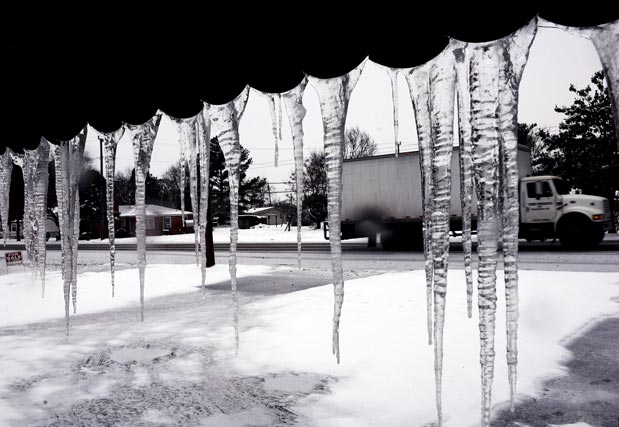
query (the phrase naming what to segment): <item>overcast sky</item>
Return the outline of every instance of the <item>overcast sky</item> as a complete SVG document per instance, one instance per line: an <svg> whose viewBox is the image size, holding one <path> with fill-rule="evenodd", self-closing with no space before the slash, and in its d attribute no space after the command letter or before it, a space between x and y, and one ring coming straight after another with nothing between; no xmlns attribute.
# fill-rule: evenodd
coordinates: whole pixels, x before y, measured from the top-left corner
<svg viewBox="0 0 619 427"><path fill-rule="evenodd" d="M539 28L524 73L520 89L519 122L534 122L553 131L562 119L562 115L554 113L554 105L570 105L574 98L568 89L571 82L580 87L587 85L592 74L602 67L591 41L554 28ZM265 176L271 183L286 182L293 167L292 143L285 108L282 104L284 117L283 140L279 150L279 168L273 166L273 139L271 119L266 97L252 90L246 110L240 124L241 144L250 150L253 162L248 172L250 176ZM393 119L390 81L388 75L376 65L368 61L351 98L346 127L359 126L374 138L380 154L394 153ZM176 128L166 116L163 117L155 143L150 172L156 176L161 175L179 156ZM322 148L322 125L318 99L312 87L308 84L303 101L307 111L304 126L305 137L304 141L305 153ZM407 84L403 76L399 77L399 129L403 152L416 148L416 135L414 117ZM117 155L117 172L133 167L133 158L129 141L125 136L119 143ZM90 129L85 149L98 163L99 147L95 132ZM285 190L285 184L275 184L276 190Z"/></svg>

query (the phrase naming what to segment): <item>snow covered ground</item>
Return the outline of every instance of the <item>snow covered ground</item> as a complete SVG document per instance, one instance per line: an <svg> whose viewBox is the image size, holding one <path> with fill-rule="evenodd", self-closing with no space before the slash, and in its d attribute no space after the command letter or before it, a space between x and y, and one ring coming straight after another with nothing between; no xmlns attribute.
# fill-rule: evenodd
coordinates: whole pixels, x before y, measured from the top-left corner
<svg viewBox="0 0 619 427"><path fill-rule="evenodd" d="M230 296L213 286L228 279L226 265L210 270L206 294L199 287L199 269L188 265L150 265L146 274L146 322L139 322L137 269L118 272L116 299L111 298L108 272L79 274L78 315L72 317L71 336L65 338L60 274L49 274L46 299L42 300L38 283L33 285L29 274L0 276L0 425L151 425L195 425L220 426L292 424L321 426L424 426L435 421L433 351L427 344L425 317L425 289L422 271L397 272L347 281L341 333L342 364L337 365L331 351L332 286L323 286L268 298L242 297L240 354L235 355ZM619 316L619 274L521 271L518 392L521 399L540 393L541 380L566 373L560 363L571 356L562 344L606 316ZM473 426L479 423L480 393L477 320L467 318L463 271L449 272L443 389L444 426ZM508 392L505 356L504 303L499 289L496 371L493 394L494 410L505 408ZM240 281L269 280L271 268L264 266L239 266Z"/></svg>
<svg viewBox="0 0 619 427"><path fill-rule="evenodd" d="M296 227L292 227L291 231L285 231L285 226L273 226L262 225L249 229L243 229L239 230L239 242L250 242L254 243L275 242L287 242L292 243L297 241ZM147 236L147 243L171 244L176 243L194 243L195 240L193 232L188 234L166 236ZM302 229L302 242L328 242L324 238L324 233L322 229L315 229L312 227L304 226ZM213 239L215 243L229 243L230 226L220 226L213 229ZM136 237L130 238L116 238L116 244L136 244ZM80 240L79 245L96 244L100 244L101 240L99 238L90 240ZM604 239L606 241L619 241L619 235L607 233ZM367 243L367 238L359 238L342 241L345 243ZM461 235L450 237L450 242L462 242ZM15 239L9 239L8 243L14 244L18 243ZM477 236L473 234L472 239L473 243L477 241ZM47 244L55 244L59 245L59 243L51 240Z"/></svg>
<svg viewBox="0 0 619 427"><path fill-rule="evenodd" d="M285 231L285 226L274 226L261 225L248 229L239 229L239 242L297 242L297 237L296 227L291 227L291 231ZM186 234L167 236L151 236L147 237L147 242L152 243L194 243L194 233ZM302 242L326 242L322 229L315 229L312 227L302 227ZM216 243L229 243L230 231L230 226L220 226L213 229L213 241ZM136 238L123 238L117 240L117 244L130 243L136 243ZM89 241L95 243L101 243L98 239ZM367 239L353 239L356 241L367 241ZM86 241L80 241L81 244Z"/></svg>

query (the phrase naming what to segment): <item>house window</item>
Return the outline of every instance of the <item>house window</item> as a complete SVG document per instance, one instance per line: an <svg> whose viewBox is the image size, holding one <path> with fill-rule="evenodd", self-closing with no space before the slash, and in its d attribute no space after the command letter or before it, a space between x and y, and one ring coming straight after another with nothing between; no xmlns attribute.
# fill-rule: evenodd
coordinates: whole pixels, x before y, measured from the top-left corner
<svg viewBox="0 0 619 427"><path fill-rule="evenodd" d="M146 229L154 229L155 227L155 222L153 217L147 217L146 220Z"/></svg>
<svg viewBox="0 0 619 427"><path fill-rule="evenodd" d="M163 229L166 230L170 230L172 227L172 220L171 216L164 216L163 219Z"/></svg>

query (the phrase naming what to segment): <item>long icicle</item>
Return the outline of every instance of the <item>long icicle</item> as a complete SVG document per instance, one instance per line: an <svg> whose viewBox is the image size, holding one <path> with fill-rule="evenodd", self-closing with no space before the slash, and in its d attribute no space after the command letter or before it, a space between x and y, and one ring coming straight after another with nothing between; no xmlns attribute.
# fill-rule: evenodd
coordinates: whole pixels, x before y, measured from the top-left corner
<svg viewBox="0 0 619 427"><path fill-rule="evenodd" d="M302 244L302 212L304 177L303 130L302 125L306 112L303 102L303 95L308 82L305 77L302 82L295 88L283 94L283 98L286 108L292 134L292 138L294 150L296 191L297 215L297 245L298 267L300 270L302 264L301 260Z"/></svg>
<svg viewBox="0 0 619 427"><path fill-rule="evenodd" d="M274 94L268 93L266 94L269 104L272 122L272 130L274 138L274 166L278 168L279 148L279 144L282 138L281 127L282 114L281 107L281 94Z"/></svg>
<svg viewBox="0 0 619 427"><path fill-rule="evenodd" d="M453 50L454 56L456 61L457 77L459 140L460 193L462 214L462 239L464 258L464 265L466 285L467 311L468 318L472 318L473 281L472 274L472 253L471 210L473 190L471 147L471 126L470 95L468 90L469 72L469 64L466 59L465 48L460 47Z"/></svg>
<svg viewBox="0 0 619 427"><path fill-rule="evenodd" d="M146 219L145 188L146 180L148 175L151 157L155 140L162 115L158 113L152 118L145 123L140 125L125 124L130 136L133 148L135 171L135 181L136 185L135 198L136 224L136 230L138 257L138 264L140 280L140 312L141 320L144 321L144 294L145 278L146 256Z"/></svg>
<svg viewBox="0 0 619 427"><path fill-rule="evenodd" d="M478 268L478 298L480 341L480 360L482 372L482 427L488 426L490 418L491 392L494 373L494 365L495 347L494 343L496 303L496 276L499 224L497 215L499 170L498 130L496 120L498 92L498 56L494 45L487 49L477 48L471 52L470 79L472 137L472 151L478 202L478 215L477 226L479 263Z"/></svg>
<svg viewBox="0 0 619 427"><path fill-rule="evenodd" d="M179 133L180 143L185 156L188 160L190 180L190 195L193 213L194 243L194 251L196 262L196 266L200 266L200 247L199 224L199 196L198 173L196 129L196 120L197 116L187 119L175 119L177 123L177 129Z"/></svg>
<svg viewBox="0 0 619 427"><path fill-rule="evenodd" d="M24 221L28 221L28 238L26 240L28 255L31 265L31 271L34 279L38 265L37 242L37 234L34 197L36 180L36 165L38 162L38 147L33 150L28 150L24 149L24 166L23 170L24 181L24 185L27 189L28 201L24 201Z"/></svg>
<svg viewBox="0 0 619 427"><path fill-rule="evenodd" d="M50 154L50 145L46 139L42 138L33 158L32 171L32 176L34 180L33 186L32 203L34 214L34 230L37 231L33 234L36 265L36 269L41 281L41 294L43 298L45 294L46 254L46 238L47 206L49 174L48 169Z"/></svg>
<svg viewBox="0 0 619 427"><path fill-rule="evenodd" d="M395 148L395 157L399 156L400 149L399 132L399 111L398 88L398 81L399 69L389 67L385 67L385 69L390 78L392 95L393 111L394 140Z"/></svg>
<svg viewBox="0 0 619 427"><path fill-rule="evenodd" d="M107 133L98 133L98 138L103 147L105 168L106 190L106 214L108 229L108 236L110 251L110 269L111 277L112 297L115 297L115 255L116 251L115 242L115 224L114 209L115 205L114 192L115 162L117 145L124 133L124 126L115 131Z"/></svg>
<svg viewBox="0 0 619 427"><path fill-rule="evenodd" d="M12 152L11 154L14 164L21 168L24 185L24 204L23 211L24 209L22 224L25 249L28 261L33 267L32 225L31 219L32 207L32 194L31 181L29 178L29 173L28 162L26 161L25 154L20 154Z"/></svg>
<svg viewBox="0 0 619 427"><path fill-rule="evenodd" d="M186 227L185 206L185 198L186 176L186 164L185 157L184 146L181 140L179 144L179 186L180 200L181 220L183 231L183 233ZM180 129L177 128L178 133L180 134ZM179 128L180 126L178 123L177 125Z"/></svg>
<svg viewBox="0 0 619 427"><path fill-rule="evenodd" d="M201 285L204 291L206 288L206 271L207 265L206 242L206 235L208 211L210 166L210 125L207 114L207 110L205 107L198 116L196 123L196 129L200 169L199 224L201 263Z"/></svg>
<svg viewBox="0 0 619 427"><path fill-rule="evenodd" d="M10 188L13 166L13 162L10 149L6 148L5 154L0 155L0 215L2 223L3 236L4 246L6 246L7 238L9 235L9 220Z"/></svg>
<svg viewBox="0 0 619 427"><path fill-rule="evenodd" d="M519 200L518 189L519 173L517 159L518 121L518 95L520 82L528 57L529 51L535 37L537 28L536 22L534 19L530 24L517 31L515 35L503 43L502 65L499 71L499 109L498 114L501 146L502 150L502 190L503 210L502 215L503 221L502 234L504 265L506 309L506 325L508 378L510 386L510 408L513 413L515 407L516 386L517 380L517 333L519 313L518 308L518 270L517 266L519 223Z"/></svg>
<svg viewBox="0 0 619 427"><path fill-rule="evenodd" d="M75 194L75 201L74 205L73 218L77 218L73 222L73 238L71 242L72 259L71 270L71 294L74 315L77 310L77 279L78 257L77 258L80 227L80 202L79 187L78 190Z"/></svg>
<svg viewBox="0 0 619 427"><path fill-rule="evenodd" d="M426 68L417 68L410 71L406 76L407 81L410 90L416 117L416 121L419 144L419 152L421 176L421 188L423 213L422 226L424 253L424 263L426 283L426 318L428 338L428 344L432 345L433 327L433 289L434 275L432 255L431 214L433 210L433 195L434 182L432 178L431 136L432 130L430 126L430 113L429 83L428 72Z"/></svg>
<svg viewBox="0 0 619 427"><path fill-rule="evenodd" d="M340 216L341 212L342 172L343 157L345 138L345 121L350 97L365 65L365 60L355 69L343 76L329 79L309 78L318 95L322 114L327 174L329 237L331 251L334 286L334 305L332 351L335 355L338 363L340 362L339 329L344 295L344 285L341 252L341 229Z"/></svg>
<svg viewBox="0 0 619 427"><path fill-rule="evenodd" d="M57 214L59 227L59 231L61 236L60 243L63 262L63 267L61 270L62 277L64 282L65 269L64 264L65 253L64 246L64 239L62 227L64 227L64 193L63 184L65 177L61 153L59 145L52 144L50 147L51 154L54 160L55 180L55 185L57 204Z"/></svg>
<svg viewBox="0 0 619 427"><path fill-rule="evenodd" d="M71 300L73 300L74 313L76 309L77 263L80 215L79 208L79 179L83 164L83 155L87 132L87 128L83 128L79 135L68 141L60 141L53 149L56 179L56 192L58 203L58 214L60 227L62 256L63 260L62 274L64 287L66 334L69 335L69 309Z"/></svg>
<svg viewBox="0 0 619 427"><path fill-rule="evenodd" d="M238 232L238 211L241 150L238 129L239 121L246 104L249 87L235 100L223 105L208 105L208 114L212 132L217 138L224 156L228 171L230 191L230 211L231 215L229 268L231 279L236 352L238 355L239 341L239 310L236 273Z"/></svg>
<svg viewBox="0 0 619 427"><path fill-rule="evenodd" d="M417 125L422 129L419 133L419 143L423 150L430 153L431 172L423 179L432 181L431 197L433 201L433 205L429 223L432 239L432 256L434 311L434 339L436 402L438 417L438 426L442 425L442 389L443 343L445 316L449 246L450 205L451 183L451 163L453 140L453 123L455 87L455 68L453 56L448 50L443 53L422 67L413 69L408 80L413 98ZM423 172L428 173L427 167Z"/></svg>
<svg viewBox="0 0 619 427"><path fill-rule="evenodd" d="M497 253L499 236L503 239L506 286L506 310L508 367L512 405L515 395L517 351L516 345L518 309L517 282L517 244L518 222L516 129L517 92L520 79L536 29L536 21L534 20L510 36L495 42L464 46L464 66L471 71L468 80L470 95L472 134L472 156L478 202L478 297L480 340L480 360L482 371L482 427L489 426L495 350L496 282ZM497 209L502 199L502 212ZM502 231L499 225L502 218L504 226Z"/></svg>

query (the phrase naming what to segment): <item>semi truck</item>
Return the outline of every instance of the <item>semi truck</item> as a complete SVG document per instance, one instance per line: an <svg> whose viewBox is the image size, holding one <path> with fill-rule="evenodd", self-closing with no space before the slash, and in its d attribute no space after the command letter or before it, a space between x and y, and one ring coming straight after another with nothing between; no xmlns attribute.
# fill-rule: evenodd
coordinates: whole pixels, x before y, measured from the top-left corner
<svg viewBox="0 0 619 427"><path fill-rule="evenodd" d="M419 152L401 153L397 158L392 154L345 160L343 164L343 181L341 223L342 239L368 237L369 246L375 245L378 237L385 250L422 248L422 202ZM609 200L602 197L570 193L570 189L559 176L532 176L531 155L528 146L518 145L520 227L519 237L528 241L552 239L557 240L566 248L574 249L594 247L601 242L611 223ZM458 147L453 147L451 163L451 230L454 234L461 230L462 218L460 195L459 152ZM473 193L472 210L472 227L474 232L476 227L477 199Z"/></svg>

